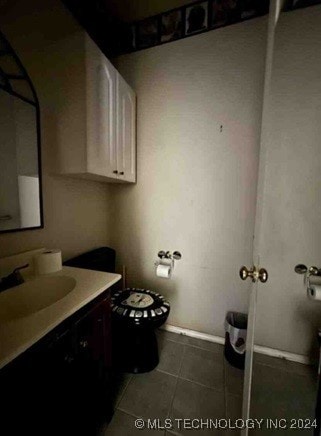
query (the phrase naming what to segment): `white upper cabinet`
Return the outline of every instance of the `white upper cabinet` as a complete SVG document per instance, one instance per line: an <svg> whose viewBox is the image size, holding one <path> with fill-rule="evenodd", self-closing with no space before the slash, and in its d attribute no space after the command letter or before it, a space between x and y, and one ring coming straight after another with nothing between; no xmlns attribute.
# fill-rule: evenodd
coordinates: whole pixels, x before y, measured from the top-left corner
<svg viewBox="0 0 321 436"><path fill-rule="evenodd" d="M119 177L128 182L136 182L136 132L135 128L136 122L136 103L135 94L133 91L120 75L118 73L117 78L117 126L116 130L117 134L116 144L117 154L117 169Z"/></svg>
<svg viewBox="0 0 321 436"><path fill-rule="evenodd" d="M136 182L136 98L134 92L100 50L85 32L80 32L61 42L55 49L53 55L56 61L53 67L60 84L60 96L56 98L57 106L57 131L59 151L59 172L63 174L109 182Z"/></svg>

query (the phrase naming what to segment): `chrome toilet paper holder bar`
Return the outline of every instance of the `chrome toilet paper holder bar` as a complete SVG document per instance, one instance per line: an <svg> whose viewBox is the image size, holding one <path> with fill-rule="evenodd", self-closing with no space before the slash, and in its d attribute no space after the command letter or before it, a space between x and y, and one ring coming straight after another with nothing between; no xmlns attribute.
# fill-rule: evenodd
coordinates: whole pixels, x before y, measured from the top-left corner
<svg viewBox="0 0 321 436"><path fill-rule="evenodd" d="M162 250L158 252L158 257L161 259L167 259L176 260L180 260L182 257L181 253L178 251L174 251L172 254L170 251L166 251Z"/></svg>

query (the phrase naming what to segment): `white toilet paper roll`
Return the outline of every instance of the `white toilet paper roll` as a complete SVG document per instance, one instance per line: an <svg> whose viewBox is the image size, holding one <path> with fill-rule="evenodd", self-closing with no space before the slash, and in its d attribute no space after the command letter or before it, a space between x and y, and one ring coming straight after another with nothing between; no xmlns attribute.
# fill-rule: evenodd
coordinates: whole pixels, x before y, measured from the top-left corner
<svg viewBox="0 0 321 436"><path fill-rule="evenodd" d="M171 265L163 264L159 264L156 269L156 275L159 277L166 278L170 278L171 276L172 269Z"/></svg>
<svg viewBox="0 0 321 436"><path fill-rule="evenodd" d="M57 249L50 249L43 252L35 256L34 261L35 269L35 273L39 275L51 273L59 271L62 269L62 259L61 250Z"/></svg>
<svg viewBox="0 0 321 436"><path fill-rule="evenodd" d="M321 285L310 285L309 289L308 290L308 297L313 300L320 300L321 302Z"/></svg>

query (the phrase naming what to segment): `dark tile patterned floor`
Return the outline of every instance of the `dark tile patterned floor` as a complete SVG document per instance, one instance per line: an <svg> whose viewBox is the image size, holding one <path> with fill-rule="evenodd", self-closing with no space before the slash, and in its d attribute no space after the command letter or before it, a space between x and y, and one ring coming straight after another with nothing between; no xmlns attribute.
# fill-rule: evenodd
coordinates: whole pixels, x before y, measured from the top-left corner
<svg viewBox="0 0 321 436"><path fill-rule="evenodd" d="M241 417L243 378L243 371L234 368L224 360L222 345L159 330L158 336L160 355L160 363L154 371L144 374L122 376L119 381L119 387L115 400L115 414L110 424L102 432L103 436L117 436L172 435L236 435L240 433L236 430L186 429L178 428L176 424L184 419L212 419L221 418L234 420ZM263 418L301 418L313 417L313 413L316 390L316 375L314 370L310 367L262 355L255 355L254 364L253 387L251 416ZM176 427L169 430L135 429L136 418L151 419L159 419L159 423L163 425L166 418L170 418ZM253 430L249 434L276 435L290 434L288 431L278 430L274 433L270 430ZM313 434L301 430L300 434Z"/></svg>

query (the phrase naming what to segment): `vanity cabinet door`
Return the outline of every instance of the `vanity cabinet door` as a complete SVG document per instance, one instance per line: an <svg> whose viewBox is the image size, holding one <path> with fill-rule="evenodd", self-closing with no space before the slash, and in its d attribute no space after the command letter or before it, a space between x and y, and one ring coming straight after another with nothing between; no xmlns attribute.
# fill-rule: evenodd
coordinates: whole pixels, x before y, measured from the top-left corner
<svg viewBox="0 0 321 436"><path fill-rule="evenodd" d="M72 344L72 333L68 330L64 330L49 340L33 347L1 370L0 377L1 396L0 429L1 436L16 436L25 435L42 436L71 435L78 417L76 412L73 408L75 388L78 384L74 375Z"/></svg>
<svg viewBox="0 0 321 436"><path fill-rule="evenodd" d="M110 300L108 297L78 321L76 327L76 342L77 352L76 365L77 377L79 381L79 398L81 398L81 402L78 406L78 410L82 413L85 418L84 426L90 428L97 427L99 423L109 419L112 411L111 404L109 384L109 376L111 364L110 313Z"/></svg>
<svg viewBox="0 0 321 436"><path fill-rule="evenodd" d="M121 76L121 75L117 73L117 129L116 127L117 135L116 143L117 153L117 170L119 179L129 182L136 182L136 97L134 92Z"/></svg>
<svg viewBox="0 0 321 436"><path fill-rule="evenodd" d="M112 400L109 385L109 379L111 363L111 337L110 322L111 318L110 297L108 296L95 305L81 311L68 320L0 371L0 387L1 391L0 410L0 436L20 436L26 434L36 436L92 436L101 423L110 419L112 414Z"/></svg>

